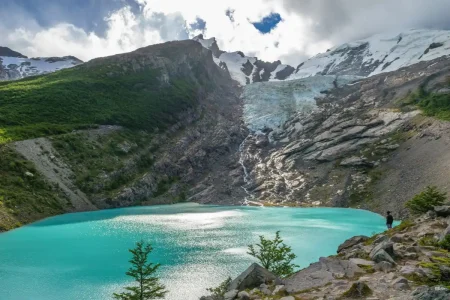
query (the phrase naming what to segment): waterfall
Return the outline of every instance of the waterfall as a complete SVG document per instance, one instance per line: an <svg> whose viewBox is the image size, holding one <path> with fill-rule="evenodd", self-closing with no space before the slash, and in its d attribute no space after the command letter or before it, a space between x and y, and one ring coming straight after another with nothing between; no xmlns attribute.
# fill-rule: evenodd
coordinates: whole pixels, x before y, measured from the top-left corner
<svg viewBox="0 0 450 300"><path fill-rule="evenodd" d="M250 193L246 187L246 186L252 182L249 172L244 162L245 158L245 143L251 136L252 138L252 133L250 133L242 142L239 147L239 151L240 155L239 159L239 163L242 167L244 172L244 185L240 187L244 190L247 195L242 203L242 206L248 206L251 204L255 204L260 206L264 206L262 204L256 201L252 201L256 198L255 197L251 192Z"/></svg>

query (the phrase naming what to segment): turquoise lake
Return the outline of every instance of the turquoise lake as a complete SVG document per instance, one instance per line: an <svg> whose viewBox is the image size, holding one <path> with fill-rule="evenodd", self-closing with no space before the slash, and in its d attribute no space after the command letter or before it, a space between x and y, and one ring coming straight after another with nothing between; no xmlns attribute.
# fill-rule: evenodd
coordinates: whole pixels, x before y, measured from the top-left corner
<svg viewBox="0 0 450 300"><path fill-rule="evenodd" d="M331 208L269 208L206 206L189 203L169 206L138 207L62 215L47 219L0 235L0 299L11 300L50 300L111 299L112 292L120 292L121 287L128 284L129 280L125 274L129 266L128 261L130 257L129 248L133 248L139 239L152 243L155 250L150 257L152 261L162 263L159 276L170 292L165 299L172 300L194 300L207 293L205 289L217 285L229 276L235 277L247 268L254 260L246 254L247 245L257 242L259 234L273 238L275 231L280 230L286 244L290 245L298 257L296 263L303 268L321 257L336 254L336 247L346 239L355 235L368 235L385 230L385 219L377 214L362 210Z"/></svg>

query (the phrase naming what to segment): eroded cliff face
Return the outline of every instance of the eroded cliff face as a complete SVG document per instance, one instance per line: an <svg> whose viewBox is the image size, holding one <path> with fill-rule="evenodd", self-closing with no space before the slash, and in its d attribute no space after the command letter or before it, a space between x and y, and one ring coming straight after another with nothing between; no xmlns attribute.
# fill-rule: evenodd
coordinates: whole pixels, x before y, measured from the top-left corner
<svg viewBox="0 0 450 300"><path fill-rule="evenodd" d="M242 151L242 161L250 174L246 189L251 193L254 201L270 204L320 206L351 206L381 212L390 209L400 216L405 214L402 204L428 185L437 185L449 192L450 188L442 178L450 176L449 158L450 125L446 122L424 117L415 105L403 103L407 97L421 88L433 93L448 93L449 62L447 58L441 58L433 61L421 63L401 70L364 79L322 92L324 97L316 98L317 107L311 112L296 112L282 126L252 133L245 140Z"/></svg>

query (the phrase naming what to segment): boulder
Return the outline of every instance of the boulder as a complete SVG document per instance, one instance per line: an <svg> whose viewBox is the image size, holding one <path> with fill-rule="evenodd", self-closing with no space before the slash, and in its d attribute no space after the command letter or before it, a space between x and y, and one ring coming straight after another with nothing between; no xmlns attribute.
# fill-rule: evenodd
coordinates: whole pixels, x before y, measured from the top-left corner
<svg viewBox="0 0 450 300"><path fill-rule="evenodd" d="M381 250L383 250L392 257L394 257L394 243L385 241L375 246L370 253L370 257L372 258L374 256Z"/></svg>
<svg viewBox="0 0 450 300"><path fill-rule="evenodd" d="M284 285L277 285L274 290L273 289L272 295L277 295L279 293L285 292L286 289Z"/></svg>
<svg viewBox="0 0 450 300"><path fill-rule="evenodd" d="M446 235L449 235L450 233L450 225L440 234L439 241L440 242L441 242L445 239Z"/></svg>
<svg viewBox="0 0 450 300"><path fill-rule="evenodd" d="M347 260L341 260L336 258L326 257L328 258L321 257L318 262L312 264L308 267L296 273L288 278L284 279L287 293L293 293L312 288L323 286L330 283L335 279L352 278L358 274L364 274L365 272L354 263Z"/></svg>
<svg viewBox="0 0 450 300"><path fill-rule="evenodd" d="M376 245L378 244L389 240L389 237L386 235L381 235L379 236L373 241L372 245Z"/></svg>
<svg viewBox="0 0 450 300"><path fill-rule="evenodd" d="M242 291L237 294L239 295L237 295L239 300L250 300L250 297L249 293L246 292L246 291Z"/></svg>
<svg viewBox="0 0 450 300"><path fill-rule="evenodd" d="M339 253L346 249L350 248L365 241L369 239L369 237L361 235L362 236L355 236L348 239L338 247L337 253Z"/></svg>
<svg viewBox="0 0 450 300"><path fill-rule="evenodd" d="M283 297L279 299L281 300L294 300L296 299L292 296L286 296L288 297Z"/></svg>
<svg viewBox="0 0 450 300"><path fill-rule="evenodd" d="M450 216L450 206L446 205L447 206L436 206L434 207L434 211L435 211L437 216L442 217L446 217Z"/></svg>
<svg viewBox="0 0 450 300"><path fill-rule="evenodd" d="M429 286L422 286L418 288L412 293L413 300L446 300L450 299L450 290L445 287L441 286L427 287Z"/></svg>
<svg viewBox="0 0 450 300"><path fill-rule="evenodd" d="M368 296L372 295L372 291L367 284L361 281L360 281L353 283L349 290L346 291L342 296L342 298L349 298L354 299L352 298L361 299L367 299Z"/></svg>
<svg viewBox="0 0 450 300"><path fill-rule="evenodd" d="M238 290L231 290L227 292L224 295L224 300L234 300L238 294Z"/></svg>
<svg viewBox="0 0 450 300"><path fill-rule="evenodd" d="M393 288L397 290L403 291L405 290L409 290L410 288L409 284L407 283L398 283L394 285L393 284Z"/></svg>
<svg viewBox="0 0 450 300"><path fill-rule="evenodd" d="M375 253L370 256L373 261L377 263L382 262L388 262L394 265L395 265L395 261L392 258L385 250L381 249Z"/></svg>
<svg viewBox="0 0 450 300"><path fill-rule="evenodd" d="M269 271L262 267L256 263L253 263L250 267L230 283L229 290L239 290L252 289L266 283L270 282L281 283L282 281L276 276Z"/></svg>
<svg viewBox="0 0 450 300"><path fill-rule="evenodd" d="M350 258L349 261L357 265L369 266L373 266L376 264L372 261L359 258Z"/></svg>
<svg viewBox="0 0 450 300"><path fill-rule="evenodd" d="M386 261L382 261L376 264L375 264L374 268L377 272L378 271L386 273L390 272L394 270L394 265Z"/></svg>

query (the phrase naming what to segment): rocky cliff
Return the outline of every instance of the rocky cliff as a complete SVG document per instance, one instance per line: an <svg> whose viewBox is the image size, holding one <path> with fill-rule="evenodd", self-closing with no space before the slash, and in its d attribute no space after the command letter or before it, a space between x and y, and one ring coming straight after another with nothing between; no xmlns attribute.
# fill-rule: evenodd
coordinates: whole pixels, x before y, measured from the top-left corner
<svg viewBox="0 0 450 300"><path fill-rule="evenodd" d="M428 62L424 62L393 72L381 74L324 90L306 110L291 109L286 121L274 126L273 121L279 120L279 116L273 113L281 108L272 108L272 114L261 113L268 121L261 122L253 109L250 117L259 121L259 131L253 131L242 144L241 160L247 171L248 177L245 187L255 201L269 204L356 207L382 212L388 209L394 211L399 216L404 216L403 203L428 185L437 185L450 192L450 185L442 178L448 178L450 129L448 122L425 116L417 105L420 101L420 96L415 96L420 89L431 95L440 95L447 100L449 81L448 58L444 57ZM244 98L244 113L255 104L252 99ZM298 84L310 85L311 78L297 80ZM311 101L303 96L303 107ZM261 83L268 86L276 83Z"/></svg>

